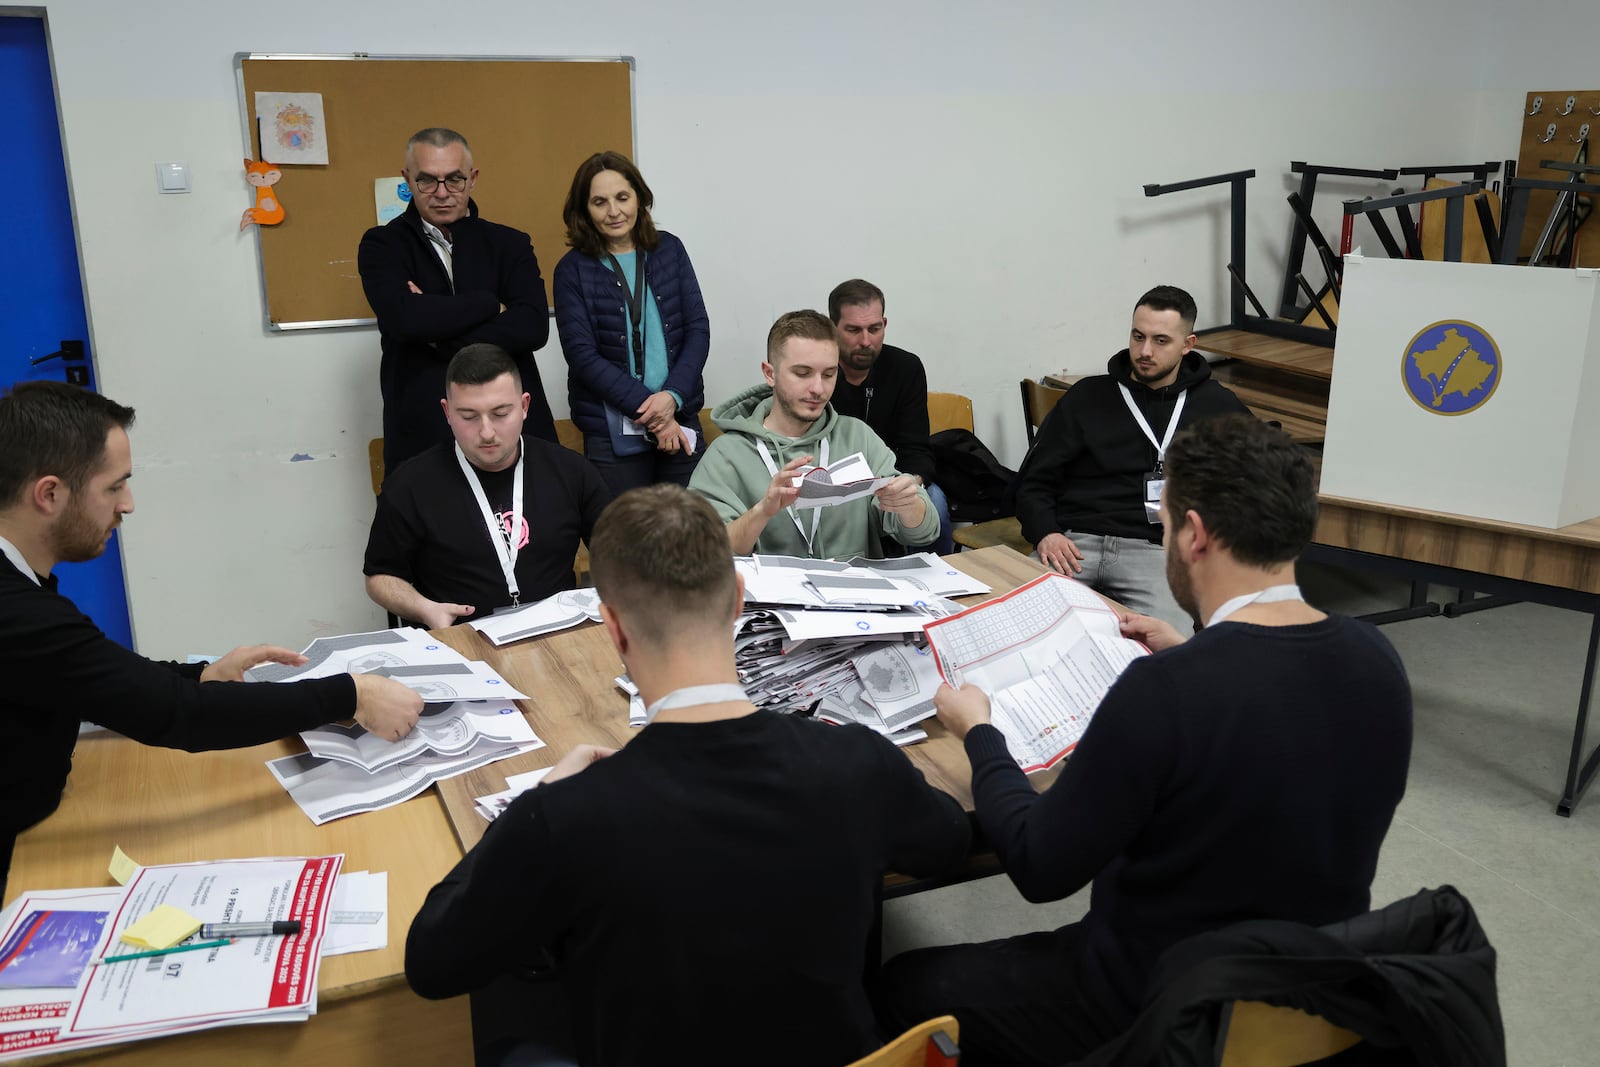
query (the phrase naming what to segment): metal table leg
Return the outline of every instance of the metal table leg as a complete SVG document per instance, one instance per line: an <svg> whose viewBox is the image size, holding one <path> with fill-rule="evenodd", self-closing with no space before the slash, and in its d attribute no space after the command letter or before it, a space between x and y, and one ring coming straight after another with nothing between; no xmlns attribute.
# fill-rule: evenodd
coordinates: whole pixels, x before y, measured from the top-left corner
<svg viewBox="0 0 1600 1067"><path fill-rule="evenodd" d="M1583 754L1588 714L1595 681L1597 654L1600 649L1600 610L1593 613L1583 680L1574 729L1572 746L1564 792L1557 806L1558 815L1570 817L1594 775L1600 760L1600 746L1583 762Z"/></svg>

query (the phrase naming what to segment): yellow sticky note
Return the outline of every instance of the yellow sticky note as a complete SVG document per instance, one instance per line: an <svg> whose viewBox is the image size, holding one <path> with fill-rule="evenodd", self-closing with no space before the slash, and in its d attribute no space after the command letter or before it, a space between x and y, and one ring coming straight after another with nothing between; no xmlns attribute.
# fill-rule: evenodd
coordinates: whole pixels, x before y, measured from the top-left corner
<svg viewBox="0 0 1600 1067"><path fill-rule="evenodd" d="M109 875L120 885L126 885L128 881L138 869L140 865L125 854L120 846L116 846L108 870Z"/></svg>
<svg viewBox="0 0 1600 1067"><path fill-rule="evenodd" d="M200 929L202 922L178 908L168 905L160 905L126 929L120 936L121 941L135 947L149 949L169 949L194 934Z"/></svg>

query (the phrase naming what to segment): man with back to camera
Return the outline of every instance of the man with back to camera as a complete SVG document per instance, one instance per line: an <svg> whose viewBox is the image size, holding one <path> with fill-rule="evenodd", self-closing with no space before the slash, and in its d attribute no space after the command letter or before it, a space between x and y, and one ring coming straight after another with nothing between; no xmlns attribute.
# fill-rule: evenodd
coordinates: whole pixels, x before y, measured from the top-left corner
<svg viewBox="0 0 1600 1067"><path fill-rule="evenodd" d="M61 802L81 721L92 721L145 744L195 751L253 746L352 715L369 732L392 742L409 733L423 707L421 697L395 681L375 675L346 675L282 684L243 684L243 671L264 661L301 665L305 658L289 649L266 645L238 647L210 665L151 661L115 643L58 591L53 571L58 563L87 561L100 555L124 516L134 511L129 428L134 410L77 387L53 381L17 384L0 402L0 675L6 679L8 739L0 760L0 894L16 835L51 814Z"/></svg>
<svg viewBox="0 0 1600 1067"><path fill-rule="evenodd" d="M388 474L378 499L364 563L367 592L373 601L395 615L433 630L516 603L532 603L574 587L573 563L580 539L586 542L612 495L596 469L578 453L521 432L531 402L512 359L495 345L477 344L462 348L449 363L441 406L454 440L435 445Z"/></svg>
<svg viewBox="0 0 1600 1067"><path fill-rule="evenodd" d="M883 537L914 548L932 544L938 535L938 517L925 490L913 476L897 472L893 453L862 421L838 414L829 403L840 368L834 325L817 311L786 312L770 328L762 368L765 381L714 409L713 420L725 432L710 445L690 481L690 488L706 497L727 524L728 539L736 556L757 552L815 558L882 557ZM876 477L893 478L871 496L828 507L801 509L793 507L799 491L793 480L806 465L825 466L860 451Z"/></svg>
<svg viewBox="0 0 1600 1067"><path fill-rule="evenodd" d="M1038 559L1058 572L1079 577L1101 593L1134 610L1182 626L1187 618L1167 590L1157 514L1163 451L1176 433L1214 415L1249 412L1233 393L1211 378L1208 362L1194 349L1196 305L1188 293L1173 286L1156 286L1140 298L1134 310L1128 348L1110 358L1107 374L1083 378L1060 400L1042 427L1019 473L1016 507L1024 538L1035 545Z"/></svg>
<svg viewBox="0 0 1600 1067"><path fill-rule="evenodd" d="M466 138L454 130L431 126L414 134L407 143L403 173L412 198L405 212L386 224L366 230L358 250L358 267L366 297L379 323L382 351L380 380L383 396L384 459L386 471L434 444L450 440L448 428L436 413L447 363L459 348L478 342L492 343L510 353L532 398L528 429L536 436L556 442L554 423L533 356L549 340L549 307L538 264L528 234L482 219L471 196L478 176Z"/></svg>
<svg viewBox="0 0 1600 1067"><path fill-rule="evenodd" d="M935 463L929 439L928 392L926 373L921 360L909 351L883 343L886 329L885 302L882 290L864 279L851 279L835 287L828 297L828 313L837 333L841 375L831 401L837 413L862 420L894 451L897 470L917 477L926 489L940 520L940 533L931 550L942 555L954 551L949 504L942 490L935 483Z"/></svg>
<svg viewBox="0 0 1600 1067"><path fill-rule="evenodd" d="M981 689L941 687L935 698L941 723L966 742L978 823L1018 890L1031 902L1062 899L1093 880L1091 907L1082 921L1052 932L907 953L885 966L878 1002L887 1027L952 1011L960 1020L963 1063L1052 1064L1076 1060L1127 1029L1145 1000L1147 979L1163 951L1192 935L1259 918L1323 926L1367 911L1379 850L1405 786L1412 734L1412 696L1400 657L1372 625L1316 610L1301 599L1293 567L1316 527L1316 489L1311 460L1285 433L1245 415L1204 420L1173 440L1161 506L1170 592L1203 629L1187 639L1163 619L1127 615L1121 630L1155 651L1131 664L1109 691L1056 782L1039 795L1012 759Z"/></svg>
<svg viewBox="0 0 1600 1067"><path fill-rule="evenodd" d="M605 629L647 706L648 723L618 752L580 745L561 759L539 787L517 798L492 824L479 844L432 890L411 926L406 945L406 978L423 997L449 997L480 988L547 949L554 953L575 1018L579 1060L586 1065L692 1062L703 1067L759 1062L775 1065L845 1064L878 1044L861 977L878 893L887 870L927 876L963 863L970 840L968 820L953 798L934 789L892 743L862 726L830 727L809 718L754 708L738 683L732 640L744 590L731 562L724 525L705 500L673 484L626 491L600 518L590 553Z"/></svg>

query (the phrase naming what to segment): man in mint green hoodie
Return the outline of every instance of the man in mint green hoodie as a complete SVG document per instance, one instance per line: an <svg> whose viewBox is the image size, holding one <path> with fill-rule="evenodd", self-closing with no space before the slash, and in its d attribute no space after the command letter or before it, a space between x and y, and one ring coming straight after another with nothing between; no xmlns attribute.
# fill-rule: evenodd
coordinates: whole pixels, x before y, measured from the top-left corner
<svg viewBox="0 0 1600 1067"><path fill-rule="evenodd" d="M938 536L939 520L926 491L914 477L896 472L894 453L863 421L837 414L829 403L838 371L838 350L832 321L817 311L794 311L781 316L769 331L766 360L761 364L765 381L714 409L713 420L725 432L709 446L689 485L708 499L727 526L731 546L736 556L756 552L821 558L882 557L884 537L913 547L930 545ZM806 465L826 466L857 452L862 453L875 476L893 479L872 495L829 507L800 509L792 506L799 494L793 479Z"/></svg>

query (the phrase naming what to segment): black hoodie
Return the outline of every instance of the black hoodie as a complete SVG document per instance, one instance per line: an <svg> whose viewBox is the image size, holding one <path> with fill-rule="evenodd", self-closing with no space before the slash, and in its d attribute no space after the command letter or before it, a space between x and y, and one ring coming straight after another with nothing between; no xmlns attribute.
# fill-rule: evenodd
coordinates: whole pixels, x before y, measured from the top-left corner
<svg viewBox="0 0 1600 1067"><path fill-rule="evenodd" d="M1158 452L1131 415L1117 386L1125 382L1154 433L1163 438L1179 393L1189 393L1180 420L1180 430L1208 417L1249 411L1233 393L1211 378L1209 365L1197 351L1185 354L1174 383L1156 390L1133 378L1130 355L1126 348L1109 359L1107 375L1087 377L1074 385L1045 420L1020 472L1016 507L1024 538L1035 544L1051 533L1071 531L1160 541L1161 529L1146 519L1142 500L1143 476L1154 470Z"/></svg>

